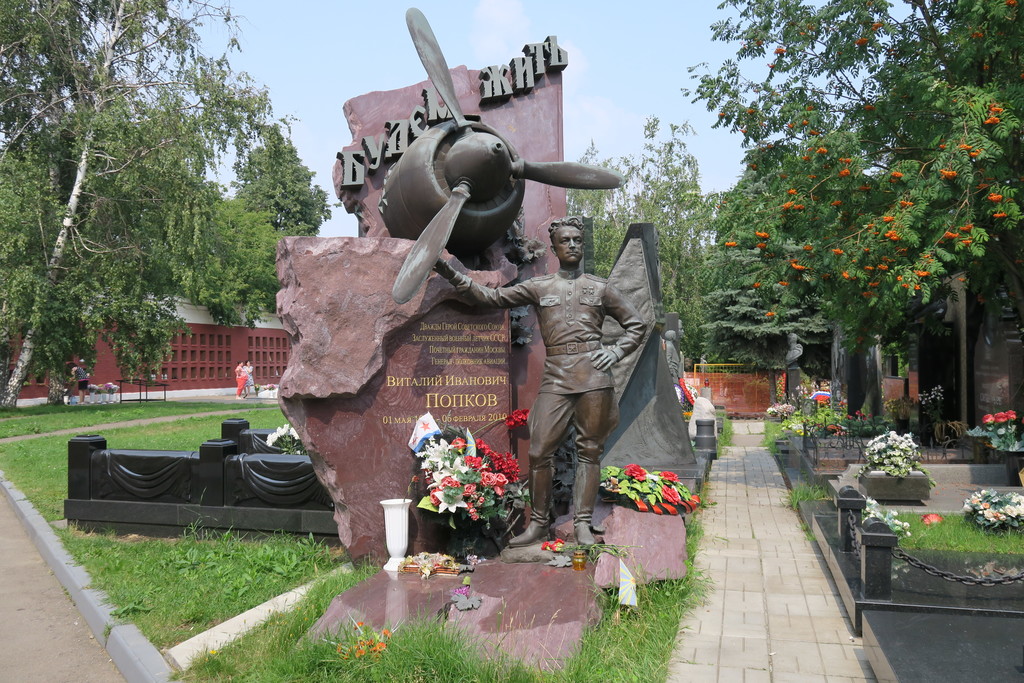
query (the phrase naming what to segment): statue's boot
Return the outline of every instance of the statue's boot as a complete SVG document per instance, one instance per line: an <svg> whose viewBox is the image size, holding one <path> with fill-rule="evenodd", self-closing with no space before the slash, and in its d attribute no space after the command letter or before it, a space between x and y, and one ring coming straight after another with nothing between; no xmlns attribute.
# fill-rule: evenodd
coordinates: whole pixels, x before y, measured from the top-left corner
<svg viewBox="0 0 1024 683"><path fill-rule="evenodd" d="M510 539L509 547L521 547L535 544L548 540L550 520L551 496L553 474L553 468L546 468L542 470L530 470L529 485L531 500L531 518L529 524L524 532Z"/></svg>
<svg viewBox="0 0 1024 683"><path fill-rule="evenodd" d="M581 545L593 545L597 542L592 533L593 514L600 481L600 465L580 462L577 466L573 494L574 502L574 530L576 542Z"/></svg>

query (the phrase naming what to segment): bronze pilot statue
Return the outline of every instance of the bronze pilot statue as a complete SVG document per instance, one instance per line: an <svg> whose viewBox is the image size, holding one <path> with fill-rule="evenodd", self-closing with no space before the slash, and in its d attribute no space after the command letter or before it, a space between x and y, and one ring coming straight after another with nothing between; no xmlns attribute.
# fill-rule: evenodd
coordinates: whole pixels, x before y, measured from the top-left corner
<svg viewBox="0 0 1024 683"><path fill-rule="evenodd" d="M575 541L585 545L595 544L591 524L600 478L600 461L606 439L618 424L619 416L609 367L637 349L647 328L634 306L606 280L583 272L581 265L583 253L583 227L581 219L574 217L553 221L549 229L553 251L560 265L558 273L535 277L521 283L495 289L483 287L439 259L434 269L451 282L462 299L475 305L508 308L530 304L534 305L547 354L539 394L530 412L529 487L532 502L530 523L524 532L509 541L512 548L529 545L547 540L551 515L552 483L554 472L553 454L564 439L571 423L575 423L578 460L573 491ZM608 314L623 327L623 333L613 346L601 345L602 324Z"/></svg>

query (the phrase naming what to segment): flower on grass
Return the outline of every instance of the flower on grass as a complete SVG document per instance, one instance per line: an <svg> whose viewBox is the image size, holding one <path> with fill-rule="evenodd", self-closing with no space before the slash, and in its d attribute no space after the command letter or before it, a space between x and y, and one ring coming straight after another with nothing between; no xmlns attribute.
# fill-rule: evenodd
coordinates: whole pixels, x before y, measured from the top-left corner
<svg viewBox="0 0 1024 683"><path fill-rule="evenodd" d="M996 531L1021 530L1024 526L1024 496L1015 492L1000 493L989 489L981 489L965 499L963 508L966 519L987 531Z"/></svg>

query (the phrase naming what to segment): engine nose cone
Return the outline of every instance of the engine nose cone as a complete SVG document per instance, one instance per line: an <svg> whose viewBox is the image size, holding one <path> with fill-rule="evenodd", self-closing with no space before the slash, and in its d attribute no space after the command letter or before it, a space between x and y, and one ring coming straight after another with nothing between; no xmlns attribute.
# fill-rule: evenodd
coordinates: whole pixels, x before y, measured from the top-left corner
<svg viewBox="0 0 1024 683"><path fill-rule="evenodd" d="M471 199L475 202L482 202L492 199L510 182L512 161L507 145L503 140L494 135L474 131L456 141L449 151L445 160L445 178L450 187L454 187L463 179L469 180L471 188Z"/></svg>

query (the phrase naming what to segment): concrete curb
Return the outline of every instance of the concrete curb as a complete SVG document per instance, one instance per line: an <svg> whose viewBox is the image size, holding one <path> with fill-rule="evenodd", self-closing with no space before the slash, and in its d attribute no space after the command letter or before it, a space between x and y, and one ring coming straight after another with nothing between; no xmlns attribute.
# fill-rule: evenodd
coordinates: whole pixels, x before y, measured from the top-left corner
<svg viewBox="0 0 1024 683"><path fill-rule="evenodd" d="M0 487L11 503L16 515L45 562L50 568L88 624L95 637L103 646L120 672L129 683L165 682L170 680L173 670L156 647L146 639L134 624L119 624L111 615L108 598L104 592L91 588L91 576L69 556L49 523L38 513L24 494L9 482L0 470Z"/></svg>

